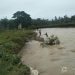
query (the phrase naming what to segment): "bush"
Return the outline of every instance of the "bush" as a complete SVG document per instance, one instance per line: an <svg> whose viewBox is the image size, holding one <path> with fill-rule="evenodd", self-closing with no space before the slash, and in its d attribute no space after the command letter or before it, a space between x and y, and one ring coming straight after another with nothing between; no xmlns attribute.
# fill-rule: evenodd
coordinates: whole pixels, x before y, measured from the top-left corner
<svg viewBox="0 0 75 75"><path fill-rule="evenodd" d="M19 48L20 50L20 46L18 44L11 41L9 41L5 43L4 42L3 46L7 51L8 52L13 53L17 53L18 51Z"/></svg>
<svg viewBox="0 0 75 75"><path fill-rule="evenodd" d="M27 66L22 64L20 58L21 57L19 57L15 54L11 54L6 52L6 51L1 49L0 52L0 57L1 55L0 60L0 74L3 75L11 75L9 74L14 75L30 75L30 70L28 66L27 68ZM21 64L20 65L20 63L21 63ZM13 73L12 74L12 72L13 72Z"/></svg>

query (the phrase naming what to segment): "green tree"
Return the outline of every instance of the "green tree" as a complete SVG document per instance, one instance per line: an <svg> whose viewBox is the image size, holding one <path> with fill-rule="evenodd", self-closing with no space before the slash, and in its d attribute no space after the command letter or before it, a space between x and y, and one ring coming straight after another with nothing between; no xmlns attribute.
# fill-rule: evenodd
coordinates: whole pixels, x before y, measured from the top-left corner
<svg viewBox="0 0 75 75"><path fill-rule="evenodd" d="M13 18L15 18L15 20L18 26L20 23L24 29L24 27L29 27L31 24L31 19L30 15L26 13L23 11L17 11L17 12L13 14Z"/></svg>

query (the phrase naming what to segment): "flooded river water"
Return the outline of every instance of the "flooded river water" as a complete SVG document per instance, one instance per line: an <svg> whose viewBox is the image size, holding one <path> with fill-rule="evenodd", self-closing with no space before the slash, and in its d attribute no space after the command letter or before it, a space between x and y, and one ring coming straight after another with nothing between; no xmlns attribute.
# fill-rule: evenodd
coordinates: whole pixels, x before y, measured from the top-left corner
<svg viewBox="0 0 75 75"><path fill-rule="evenodd" d="M42 33L42 37L46 38L45 37L44 33L45 34L47 31L48 35L52 35L53 34L59 37L59 38L61 42L60 46L51 46L42 48L40 45L40 42L36 41L34 41L34 40L27 43L27 47L26 45L21 52L21 57L22 55L21 61L22 59L23 63L34 68L35 70L36 68L39 72L39 75L75 75L75 28L49 28L45 29L41 29Z"/></svg>

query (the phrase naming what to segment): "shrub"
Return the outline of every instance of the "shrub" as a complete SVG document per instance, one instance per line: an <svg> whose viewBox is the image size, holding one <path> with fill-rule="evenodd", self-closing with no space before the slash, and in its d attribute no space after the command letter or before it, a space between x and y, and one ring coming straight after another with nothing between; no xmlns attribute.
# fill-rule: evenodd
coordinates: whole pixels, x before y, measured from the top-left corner
<svg viewBox="0 0 75 75"><path fill-rule="evenodd" d="M17 53L19 48L21 47L18 45L18 44L11 41L9 41L5 43L4 42L3 46L8 52L13 53Z"/></svg>

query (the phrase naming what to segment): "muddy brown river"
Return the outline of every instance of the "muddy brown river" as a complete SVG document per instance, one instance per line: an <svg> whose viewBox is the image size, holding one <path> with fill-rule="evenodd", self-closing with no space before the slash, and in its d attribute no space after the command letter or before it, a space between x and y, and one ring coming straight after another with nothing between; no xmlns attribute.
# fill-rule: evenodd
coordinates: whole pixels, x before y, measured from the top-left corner
<svg viewBox="0 0 75 75"><path fill-rule="evenodd" d="M41 38L42 37L46 38L44 34L47 32L49 36L53 34L59 37L59 38L61 42L62 43L58 46L51 46L45 47L43 48L40 44L40 42L34 40L29 42L26 44L28 46L25 46L21 52L21 57L22 57L21 59L23 63L34 68L35 70L36 68L39 72L39 75L75 75L75 28L48 28L46 29L41 29L42 34Z"/></svg>

